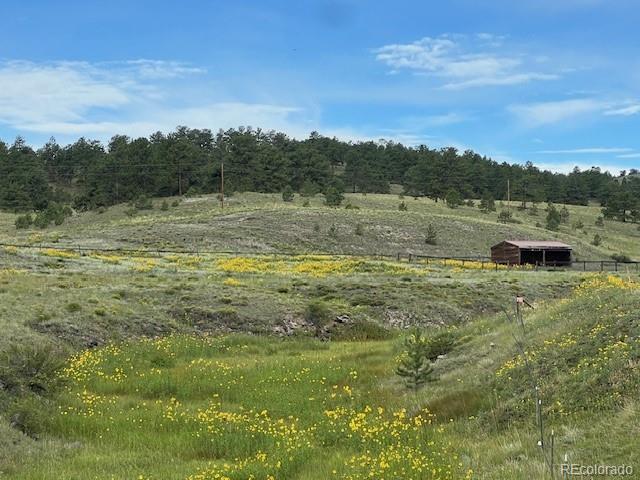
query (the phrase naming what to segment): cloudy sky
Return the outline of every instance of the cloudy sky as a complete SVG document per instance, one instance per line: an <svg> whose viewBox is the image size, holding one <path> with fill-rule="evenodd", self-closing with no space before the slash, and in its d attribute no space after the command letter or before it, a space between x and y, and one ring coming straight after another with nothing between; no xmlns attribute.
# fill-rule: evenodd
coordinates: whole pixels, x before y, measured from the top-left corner
<svg viewBox="0 0 640 480"><path fill-rule="evenodd" d="M500 161L531 162L560 172L598 165L614 171L640 166L640 4L633 0L450 0L446 2L341 0L251 1L181 0L110 0L10 1L0 5L0 138L10 141L18 134L37 146L53 135L63 144L83 136L105 140L117 132L137 137L183 125L214 130L242 125L281 130L301 139L314 130L348 140L385 138L406 143L471 148Z"/></svg>

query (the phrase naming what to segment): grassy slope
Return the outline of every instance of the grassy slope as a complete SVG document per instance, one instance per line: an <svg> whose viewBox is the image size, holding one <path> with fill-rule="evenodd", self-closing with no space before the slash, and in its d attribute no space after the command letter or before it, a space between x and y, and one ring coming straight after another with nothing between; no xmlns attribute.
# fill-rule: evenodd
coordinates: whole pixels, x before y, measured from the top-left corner
<svg viewBox="0 0 640 480"><path fill-rule="evenodd" d="M440 430L432 426L421 427L421 438L402 437L401 445L415 447L439 465L452 465L451 472L435 478L463 478L468 468L474 470L474 478L495 480L545 478L534 423L534 410L525 370L512 362L517 356L512 335L520 336L520 328L499 316L486 318L457 329L458 346L436 365L437 380L417 395L407 393L392 374L399 347L398 341L320 344L307 340L272 341L266 338L231 337L206 340L178 338L91 353L97 363L86 359L75 361L69 375L76 379L62 399L62 415L51 417L48 430L66 441L12 478L31 479L49 478L54 471L57 478L121 478L141 475L145 478L180 478L238 458L253 458L257 451L265 452L271 465L281 460L281 470L254 464L255 472L293 479L360 478L378 467L346 468L345 461L368 450L366 457L358 457L358 466L375 457L381 445L372 439L360 440L362 425L379 426L378 405L388 413L405 409L410 418L426 406L435 414ZM547 427L556 431L556 454L578 464L637 464L639 457L632 443L639 433L640 407L637 402L640 350L640 291L637 284L595 278L567 301L536 305L536 310L525 317L527 350L546 354L530 357L541 388ZM271 425L296 416L299 432L306 432L304 444L287 455L261 427L254 437L241 422L220 422L219 412L251 412L248 425ZM342 406L347 413L336 421L336 433L324 412ZM406 462L404 457L392 463L386 476L392 479ZM374 436L384 444L395 444L388 429ZM213 404L217 405L205 419L195 413ZM368 405L374 410L363 419L356 416ZM211 434L205 427L213 425L226 433ZM267 424L254 418L267 409ZM290 432L285 443L299 438ZM232 478L246 478L247 469ZM414 472L404 478L425 478Z"/></svg>
<svg viewBox="0 0 640 480"><path fill-rule="evenodd" d="M640 259L640 233L635 225L607 221L604 227L595 227L595 220L600 213L599 207L568 206L571 213L569 224L563 225L557 234L535 227L536 222L544 224L544 212L542 208L536 217L513 208L514 217L523 223L505 225L497 223L497 213L483 214L476 208L463 207L453 210L431 200L406 198L407 212L398 212L399 198L392 195L347 195L347 202L360 209L331 209L323 206L321 196L311 199L311 207L302 207L303 200L298 196L292 204L285 204L278 195L248 193L232 197L223 215L213 196L185 199L181 204L166 211L157 210L142 212L132 218L125 215L126 205L114 206L104 213L90 212L71 218L65 225L40 232L16 232L12 225L14 216L0 213L0 240L19 241L59 241L64 244L111 248L116 247L145 248L175 248L265 252L308 252L397 254L410 252L437 255L488 255L490 246L506 238L539 239L557 238L574 245L577 257L587 259L607 258L613 253L624 253ZM424 245L424 233L427 223L433 223L440 234L437 246ZM603 246L595 247L589 244L597 232L604 238ZM579 220L586 226L581 230L576 230L570 225ZM362 224L364 235L355 235L356 224ZM332 235L328 229L335 224L337 234Z"/></svg>
<svg viewBox="0 0 640 480"><path fill-rule="evenodd" d="M0 329L0 353L10 345L39 344L50 338L79 346L138 335L160 335L175 331L271 331L285 319L299 321L306 304L317 297L330 303L335 311L378 322L464 325L468 320L497 311L520 291L533 300L551 299L563 294L582 277L578 272L479 272L429 266L428 273L399 271L357 272L323 277L283 274L227 273L216 267L219 256L204 256L192 265L189 258L158 260L158 265L147 269L144 258L118 258L117 263L95 257L67 258L50 257L29 249L7 252L0 248ZM522 224L503 225L496 223L496 214L485 215L467 206L454 210L424 199L405 199L410 211L398 212L398 197L381 195L350 195L347 200L361 209L327 209L318 197L305 209L298 197L293 205L286 205L275 195L244 194L235 197L223 216L209 196L187 200L165 212L158 209L131 217L124 215L125 206L116 206L101 215L94 211L74 217L62 226L39 232L15 232L11 214L0 214L0 241L81 245L100 247L160 248L167 247L265 252L276 251L374 252L394 254L398 251L442 255L486 255L490 245L506 237L531 238L559 238L573 244L581 257L600 258L619 251L638 257L640 250L636 226L607 221L604 229L593 226L600 209L596 207L570 207L572 222L579 218L585 223L586 235L565 225L557 235L532 226L545 216L532 217L514 210ZM444 374L438 385L445 389L461 384L456 378L481 378L474 368L489 361L495 354L482 357L488 346L474 343L441 365ZM45 442L34 442L6 428L6 418L0 418L0 465L11 465L17 457L6 452L42 451L58 463L58 450ZM517 446L528 430L520 426L492 435L490 441ZM439 226L439 245L427 247L422 240L424 226L431 221ZM472 323L485 330L470 331L473 336L494 335L496 323ZM435 387L441 405L456 406L453 397ZM473 437L473 426L464 424L461 436L454 439L458 443ZM602 248L588 245L595 231L606 239ZM528 468L535 468L536 448L523 447L532 461ZM373 370L390 362L384 354L370 365ZM369 368L370 362L357 361L362 352L354 351L354 363ZM465 401L473 409L482 392ZM623 425L623 417L605 418L615 425ZM435 409L446 415L436 398L430 399ZM364 236L355 235L355 225L364 225ZM470 459L483 453L468 446ZM634 405L619 415L637 415ZM336 225L337 235L330 235L329 225ZM229 278L240 281L240 285L225 284ZM499 451L494 461L504 461Z"/></svg>

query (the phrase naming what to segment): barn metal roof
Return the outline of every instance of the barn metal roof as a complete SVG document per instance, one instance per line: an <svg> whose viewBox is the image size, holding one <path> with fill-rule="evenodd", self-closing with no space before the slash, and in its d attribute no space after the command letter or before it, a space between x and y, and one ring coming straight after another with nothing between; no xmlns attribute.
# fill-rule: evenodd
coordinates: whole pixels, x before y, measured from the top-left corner
<svg viewBox="0 0 640 480"><path fill-rule="evenodd" d="M518 247L526 249L530 248L535 249L573 249L570 245L557 241L544 241L522 240L506 240L500 243L508 243Z"/></svg>

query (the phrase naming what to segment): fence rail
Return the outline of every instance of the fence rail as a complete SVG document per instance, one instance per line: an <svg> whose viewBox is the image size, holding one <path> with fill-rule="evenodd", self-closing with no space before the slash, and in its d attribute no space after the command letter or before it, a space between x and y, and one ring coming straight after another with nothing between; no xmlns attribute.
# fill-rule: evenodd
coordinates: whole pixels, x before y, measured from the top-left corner
<svg viewBox="0 0 640 480"><path fill-rule="evenodd" d="M587 271L613 272L634 270L633 271L640 272L640 261L594 260L583 260L577 259L570 262L537 262L534 264L524 264L530 266L533 270L546 269L567 269ZM515 263L510 263L496 262L485 256L440 256L416 254L398 254L397 259L401 260L406 257L409 262L418 261L423 261L428 264L431 262L441 264L446 266L448 261L452 264L455 262L461 264L464 268L465 262L473 262L480 265L480 269L495 270L505 266L509 268L522 266L521 264Z"/></svg>
<svg viewBox="0 0 640 480"><path fill-rule="evenodd" d="M495 270L502 268L518 268L521 264L493 262L489 256L441 256L410 253L385 254L375 253L336 253L326 252L322 253L302 252L269 252L233 251L198 249L189 250L160 248L156 249L106 248L64 244L21 244L0 242L0 248L7 247L41 250L50 249L75 252L81 255L93 252L141 255L152 257L156 256L160 257L168 254L189 255L245 255L293 257L307 255L324 255L338 257L364 257L383 260L395 259L399 261L433 263L437 263L444 266L451 265L459 265L464 267L467 262L474 263L476 269L480 263L480 269ZM531 269L568 269L586 271L614 272L621 271L633 271L640 272L640 261L630 261L624 262L613 260L581 260L577 259L571 262L552 262L529 264Z"/></svg>

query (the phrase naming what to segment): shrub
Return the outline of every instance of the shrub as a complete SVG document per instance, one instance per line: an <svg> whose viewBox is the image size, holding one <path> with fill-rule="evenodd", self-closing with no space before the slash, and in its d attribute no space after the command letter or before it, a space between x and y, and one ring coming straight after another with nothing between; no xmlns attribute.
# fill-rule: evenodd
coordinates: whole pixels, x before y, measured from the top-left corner
<svg viewBox="0 0 640 480"><path fill-rule="evenodd" d="M584 223L580 220L576 220L578 221L573 222L572 226L574 230L582 230L584 227Z"/></svg>
<svg viewBox="0 0 640 480"><path fill-rule="evenodd" d="M615 261L624 263L627 262L632 262L631 258L627 255L623 253L620 253L616 254L612 254L611 257Z"/></svg>
<svg viewBox="0 0 640 480"><path fill-rule="evenodd" d="M537 216L539 212L538 211L538 207L536 203L533 203L530 208L529 207L528 214L531 216Z"/></svg>
<svg viewBox="0 0 640 480"><path fill-rule="evenodd" d="M431 223L430 222L427 226L425 234L425 243L429 245L436 245L437 243L437 230L435 226Z"/></svg>
<svg viewBox="0 0 640 480"><path fill-rule="evenodd" d="M472 199L468 199L465 204L467 204L465 205L472 208L475 207L475 203Z"/></svg>
<svg viewBox="0 0 640 480"><path fill-rule="evenodd" d="M501 210L498 216L498 222L505 224L510 223L513 221L512 214L509 210Z"/></svg>
<svg viewBox="0 0 640 480"><path fill-rule="evenodd" d="M430 380L433 372L433 368L428 357L428 346L427 341L420 330L416 329L411 335L406 338L404 342L405 352L396 369L396 374L402 378L407 387L415 391L419 389Z"/></svg>
<svg viewBox="0 0 640 480"><path fill-rule="evenodd" d="M561 213L557 210L555 206L551 204L549 204L547 209L546 226L547 229L553 231L557 231L562 221Z"/></svg>
<svg viewBox="0 0 640 480"><path fill-rule="evenodd" d="M489 192L485 192L483 195L479 204L479 209L485 213L496 210L494 197Z"/></svg>
<svg viewBox="0 0 640 480"><path fill-rule="evenodd" d="M365 320L343 324L339 324L336 328L332 330L331 335L332 340L341 341L373 341L389 339L392 335L390 331L377 323Z"/></svg>
<svg viewBox="0 0 640 480"><path fill-rule="evenodd" d="M176 199L171 203L172 208L173 207L175 207L179 206L180 202L180 200Z"/></svg>
<svg viewBox="0 0 640 480"><path fill-rule="evenodd" d="M434 335L427 338L426 341L425 354L430 361L435 362L440 355L445 355L451 351L455 345L456 339L455 335L451 331L448 330L439 332Z"/></svg>
<svg viewBox="0 0 640 480"><path fill-rule="evenodd" d="M595 246L598 246L602 244L602 238L599 234L595 234L593 239L591 243Z"/></svg>
<svg viewBox="0 0 640 480"><path fill-rule="evenodd" d="M26 215L21 215L16 218L15 223L15 228L18 229L26 229L32 226L33 222L33 218L32 218L31 214L24 214Z"/></svg>
<svg viewBox="0 0 640 480"><path fill-rule="evenodd" d="M81 305L75 302L70 302L72 303L68 303L65 308L68 312L73 313L80 311L82 309Z"/></svg>
<svg viewBox="0 0 640 480"><path fill-rule="evenodd" d="M282 193L282 198L284 202L292 202L294 199L295 194L291 186L287 185L284 189Z"/></svg>
<svg viewBox="0 0 640 480"><path fill-rule="evenodd" d="M165 200L163 200L163 201L160 208L163 211L167 211L169 209L169 205L167 201Z"/></svg>
<svg viewBox="0 0 640 480"><path fill-rule="evenodd" d="M363 228L362 224L357 224L355 230L355 235L362 236L364 233L364 226Z"/></svg>
<svg viewBox="0 0 640 480"><path fill-rule="evenodd" d="M21 343L13 343L0 351L0 384L4 390L17 396L30 392L40 395L47 395L55 392L60 385L60 377L56 374L63 365L66 358L66 352L59 346L47 341L25 341Z"/></svg>
<svg viewBox="0 0 640 480"><path fill-rule="evenodd" d="M604 217L602 216L598 216L595 221L595 226L602 227L604 226Z"/></svg>
<svg viewBox="0 0 640 480"><path fill-rule="evenodd" d="M304 207L309 207L310 205L310 201L307 199L305 199L302 205Z"/></svg>
<svg viewBox="0 0 640 480"><path fill-rule="evenodd" d="M315 225L314 223L313 229L315 233L319 233L321 229L320 225L317 222Z"/></svg>
<svg viewBox="0 0 640 480"><path fill-rule="evenodd" d="M328 232L331 237L336 237L337 235L337 229L335 225L333 224L332 224L329 229Z"/></svg>
<svg viewBox="0 0 640 480"><path fill-rule="evenodd" d="M565 204L560 211L560 216L561 222L566 223L568 222L570 215L570 213Z"/></svg>
<svg viewBox="0 0 640 480"><path fill-rule="evenodd" d="M399 208L399 211L407 211L407 206L405 202L403 201L401 201L398 208Z"/></svg>
<svg viewBox="0 0 640 480"><path fill-rule="evenodd" d="M152 199L143 194L138 196L135 200L132 205L136 210L148 210L153 209L153 204Z"/></svg>
<svg viewBox="0 0 640 480"><path fill-rule="evenodd" d="M33 225L38 228L41 229L45 229L50 225L51 221L49 217L47 216L46 212L43 211L38 213L33 221Z"/></svg>
<svg viewBox="0 0 640 480"><path fill-rule="evenodd" d="M360 207L356 205L354 205L349 202L345 205L345 209L352 210L350 209L359 210L360 208Z"/></svg>
<svg viewBox="0 0 640 480"><path fill-rule="evenodd" d="M342 202L344 200L344 196L342 192L336 186L331 186L326 190L325 195L325 204L329 206L339 206Z"/></svg>
<svg viewBox="0 0 640 480"><path fill-rule="evenodd" d="M314 327L316 336L320 336L323 328L330 320L332 316L332 312L326 303L316 300L309 303L306 308L304 315L305 320Z"/></svg>
<svg viewBox="0 0 640 480"><path fill-rule="evenodd" d="M454 189L450 189L447 193L445 197L445 201L448 207L451 208L456 208L462 204L462 199L458 191Z"/></svg>

